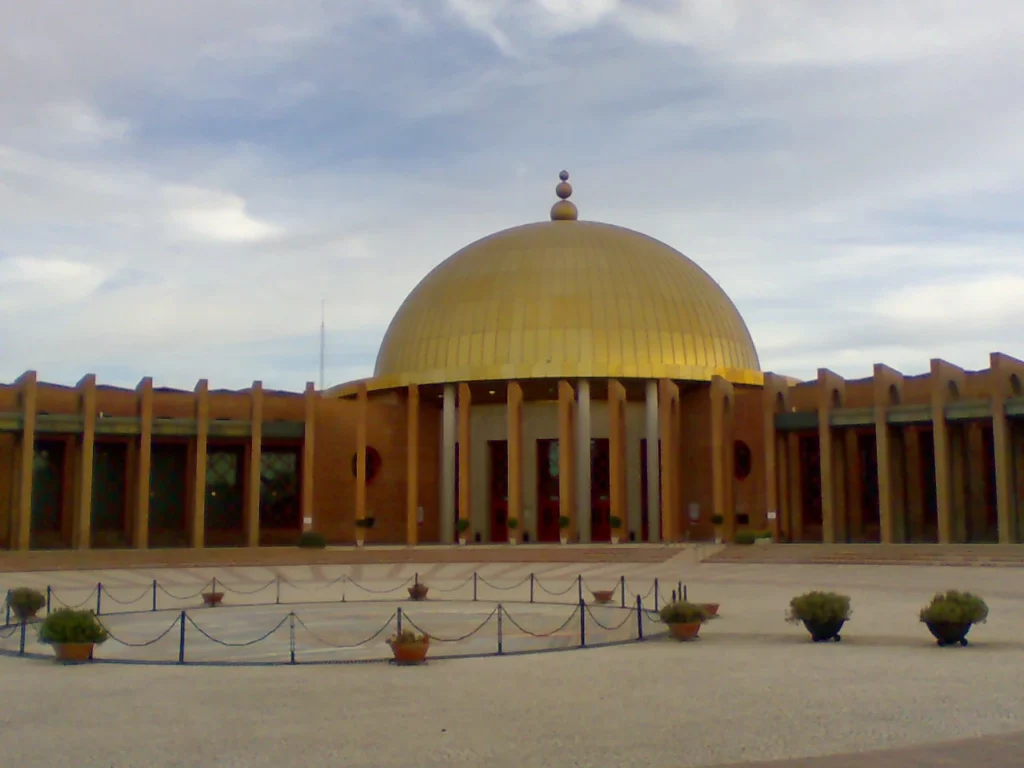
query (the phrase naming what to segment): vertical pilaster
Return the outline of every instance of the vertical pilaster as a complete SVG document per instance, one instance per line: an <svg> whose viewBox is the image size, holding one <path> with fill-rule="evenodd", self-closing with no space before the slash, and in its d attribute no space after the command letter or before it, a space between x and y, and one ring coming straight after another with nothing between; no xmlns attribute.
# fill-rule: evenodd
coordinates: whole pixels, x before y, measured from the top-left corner
<svg viewBox="0 0 1024 768"><path fill-rule="evenodd" d="M96 378L94 374L88 374L80 380L76 386L79 396L83 427L82 437L79 446L79 455L74 513L73 534L73 548L81 550L88 549L91 545L91 520L96 414Z"/></svg>
<svg viewBox="0 0 1024 768"><path fill-rule="evenodd" d="M440 522L441 542L449 544L455 543L454 515L456 507L455 490L455 478L457 469L455 465L455 449L457 438L456 415L456 390L454 384L445 384L443 390L442 423L441 499Z"/></svg>
<svg viewBox="0 0 1024 768"><path fill-rule="evenodd" d="M1014 468L1012 431L1006 416L1006 399L1013 394L1012 376L1017 375L1017 381L1024 377L1024 362L998 353L991 353L990 358L990 394L995 465L996 501L998 523L999 543L1004 544L1018 542L1019 514L1016 503L1017 483L1024 483L1024 477L1015 477Z"/></svg>
<svg viewBox="0 0 1024 768"><path fill-rule="evenodd" d="M567 380L561 380L558 385L559 435L559 500L560 515L569 516L570 522L568 530L562 532L571 541L576 538L577 527L575 498L574 423L575 391Z"/></svg>
<svg viewBox="0 0 1024 768"><path fill-rule="evenodd" d="M320 397L313 382L307 382L304 393L304 434L303 445L301 513L303 517L302 531L306 532L314 530L317 523L314 506L314 498L315 456L317 406Z"/></svg>
<svg viewBox="0 0 1024 768"><path fill-rule="evenodd" d="M900 404L902 397L903 379L902 374L884 365L875 364L873 376L873 397L874 405L879 498L880 536L881 543L890 543L900 540L896 530L902 527L896 518L904 516L904 509L898 502L893 471L896 459L892 446L892 431L888 423L889 407Z"/></svg>
<svg viewBox="0 0 1024 768"><path fill-rule="evenodd" d="M935 472L936 497L939 539L939 543L948 544L958 540L953 516L954 478L954 466L958 463L953 460L950 430L945 415L946 405L951 401L957 399L964 386L964 370L938 359L932 359L930 376ZM962 461L960 473L962 476ZM961 494L958 499L964 499Z"/></svg>
<svg viewBox="0 0 1024 768"><path fill-rule="evenodd" d="M199 549L205 547L205 513L209 408L209 397L208 380L201 379L194 390L197 395L196 406L196 415L197 431L195 447L195 462L192 517L190 527L193 547Z"/></svg>
<svg viewBox="0 0 1024 768"><path fill-rule="evenodd" d="M585 543L591 543L591 522L592 500L591 473L591 427L590 382L586 379L579 379L577 383L576 432L576 516L579 541Z"/></svg>
<svg viewBox="0 0 1024 768"><path fill-rule="evenodd" d="M522 422L523 394L521 386L518 382L512 381L507 384L507 412L508 478L508 520L517 520L523 526L523 426Z"/></svg>
<svg viewBox="0 0 1024 768"><path fill-rule="evenodd" d="M836 543L841 524L837 517L842 511L836 501L844 490L836 485L835 469L833 431L830 423L831 413L834 409L842 407L842 402L845 392L845 381L833 372L826 369L818 369L818 428L820 459L822 515L822 539L824 543Z"/></svg>
<svg viewBox="0 0 1024 768"><path fill-rule="evenodd" d="M418 473L419 463L419 389L417 385L413 384L408 386L407 393L407 414L406 455L407 463L406 482L407 486L406 505L406 545L415 546L418 542L419 481Z"/></svg>
<svg viewBox="0 0 1024 768"><path fill-rule="evenodd" d="M16 490L17 496L17 505L12 516L13 529L11 539L13 549L24 551L31 548L31 522L35 436L36 429L38 385L36 371L27 371L16 380L20 393L22 417L22 428Z"/></svg>
<svg viewBox="0 0 1024 768"><path fill-rule="evenodd" d="M260 502L262 467L262 431L264 395L262 381L254 381L250 389L250 414L251 428L249 469L245 496L246 502L246 538L248 547L258 547L260 536Z"/></svg>
<svg viewBox="0 0 1024 768"><path fill-rule="evenodd" d="M618 517L622 524L618 531L613 531L613 535L620 536L622 541L628 541L629 529L627 496L626 449L627 441L626 418L626 390L618 380L608 379L609 436L610 466L610 513L612 517Z"/></svg>
<svg viewBox="0 0 1024 768"><path fill-rule="evenodd" d="M365 382L361 382L358 386L356 402L357 406L356 423L356 475L355 498L355 520L363 520L366 516L366 494L367 488L366 481L367 467L366 463L368 418L368 390ZM361 538L365 529L357 528L356 533L357 538Z"/></svg>
<svg viewBox="0 0 1024 768"><path fill-rule="evenodd" d="M767 520L774 539L779 541L782 528L781 511L782 505L781 498L785 475L778 470L784 460L784 451L780 450L779 434L776 428L776 415L785 409L787 385L783 378L773 373L765 373L762 391L762 399L764 462L764 495L766 507L765 511Z"/></svg>
<svg viewBox="0 0 1024 768"><path fill-rule="evenodd" d="M734 394L732 385L722 377L714 376L711 380L709 391L711 402L711 452L713 513L721 516L723 520L722 530L724 541L730 541L734 538L736 526L732 487L735 473L731 471L733 451L733 400Z"/></svg>
<svg viewBox="0 0 1024 768"><path fill-rule="evenodd" d="M677 540L679 528L677 517L679 513L679 504L677 496L679 464L678 439L678 403L679 393L678 386L670 379L662 379L658 381L659 397L659 430L661 446L660 476L661 480L661 538L666 541Z"/></svg>
<svg viewBox="0 0 1024 768"><path fill-rule="evenodd" d="M153 381L151 377L144 377L136 387L140 427L136 485L136 496L134 508L133 545L135 549L147 549L149 544L149 531L150 485L152 450L153 412Z"/></svg>
<svg viewBox="0 0 1024 768"><path fill-rule="evenodd" d="M471 431L471 420L472 398L469 383L461 382L458 387L459 479L459 520L471 520L470 535L475 532L472 523L472 476L471 472L472 458Z"/></svg>
<svg viewBox="0 0 1024 768"><path fill-rule="evenodd" d="M657 381L650 380L645 383L645 418L647 478L647 490L648 504L643 513L648 519L648 541L653 542L662 541L659 522L660 502L659 490L660 486L659 433L659 390Z"/></svg>

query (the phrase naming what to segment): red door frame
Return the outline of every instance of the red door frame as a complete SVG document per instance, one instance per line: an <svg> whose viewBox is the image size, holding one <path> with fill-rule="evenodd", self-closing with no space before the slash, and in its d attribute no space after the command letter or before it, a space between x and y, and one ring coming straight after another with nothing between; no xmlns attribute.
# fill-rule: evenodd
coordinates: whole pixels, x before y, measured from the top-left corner
<svg viewBox="0 0 1024 768"><path fill-rule="evenodd" d="M490 461L490 511L491 515L490 530L490 541L496 543L509 541L508 517L508 444L506 440L493 440L488 442Z"/></svg>
<svg viewBox="0 0 1024 768"><path fill-rule="evenodd" d="M557 446L558 439L537 439L537 542L558 542L560 538L560 530L558 524L560 513L559 488L559 477L550 475L550 452L553 446Z"/></svg>

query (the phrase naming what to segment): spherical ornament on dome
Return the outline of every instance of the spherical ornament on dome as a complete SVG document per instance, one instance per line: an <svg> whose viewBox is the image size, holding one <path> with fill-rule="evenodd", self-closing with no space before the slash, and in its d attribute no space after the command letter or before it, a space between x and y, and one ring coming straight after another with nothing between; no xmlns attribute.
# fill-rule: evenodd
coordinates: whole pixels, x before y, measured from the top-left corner
<svg viewBox="0 0 1024 768"><path fill-rule="evenodd" d="M552 221L576 221L578 218L578 209L572 202L563 199L555 203L551 208L550 217Z"/></svg>
<svg viewBox="0 0 1024 768"><path fill-rule="evenodd" d="M568 171L564 170L562 170L559 175L560 180L564 182L564 181L568 181L569 177L569 175Z"/></svg>
<svg viewBox="0 0 1024 768"><path fill-rule="evenodd" d="M569 198L573 192L573 188L569 182L563 181L556 186L556 195L563 200Z"/></svg>

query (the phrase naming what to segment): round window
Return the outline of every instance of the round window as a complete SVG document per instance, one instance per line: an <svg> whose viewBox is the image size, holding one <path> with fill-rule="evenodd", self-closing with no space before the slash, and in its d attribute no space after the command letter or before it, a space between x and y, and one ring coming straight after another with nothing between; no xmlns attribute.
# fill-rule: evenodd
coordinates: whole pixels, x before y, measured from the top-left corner
<svg viewBox="0 0 1024 768"><path fill-rule="evenodd" d="M751 472L752 468L752 452L748 445L742 440L737 440L734 444L734 471L736 480L741 481L747 478Z"/></svg>
<svg viewBox="0 0 1024 768"><path fill-rule="evenodd" d="M382 464L382 459L378 451L371 446L367 446L366 451L366 482L368 486L378 475ZM357 468L358 452L353 454L351 462L351 469L353 477L357 477Z"/></svg>

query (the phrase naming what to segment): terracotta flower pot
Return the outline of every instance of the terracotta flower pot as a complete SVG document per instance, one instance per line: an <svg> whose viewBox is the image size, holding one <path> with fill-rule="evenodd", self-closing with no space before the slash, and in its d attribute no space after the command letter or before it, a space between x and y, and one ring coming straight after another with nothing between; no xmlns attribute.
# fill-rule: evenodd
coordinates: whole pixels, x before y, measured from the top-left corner
<svg viewBox="0 0 1024 768"><path fill-rule="evenodd" d="M716 603L701 603L700 605L708 614L712 616L716 616L719 610L720 604Z"/></svg>
<svg viewBox="0 0 1024 768"><path fill-rule="evenodd" d="M407 588L411 599L416 600L422 600L426 598L428 590L427 586L421 583L417 583Z"/></svg>
<svg viewBox="0 0 1024 768"><path fill-rule="evenodd" d="M94 645L93 643L53 643L56 660L62 662L84 662L92 660Z"/></svg>
<svg viewBox="0 0 1024 768"><path fill-rule="evenodd" d="M614 590L591 590L596 603L603 604L609 603L613 600Z"/></svg>
<svg viewBox="0 0 1024 768"><path fill-rule="evenodd" d="M693 622L689 623L673 623L669 624L670 631L673 637L681 641L688 641L696 638L700 629L702 622Z"/></svg>
<svg viewBox="0 0 1024 768"><path fill-rule="evenodd" d="M412 665L424 663L429 649L429 638L425 638L422 642L410 643L398 643L388 640L388 644L392 648L395 663L401 665Z"/></svg>
<svg viewBox="0 0 1024 768"><path fill-rule="evenodd" d="M224 597L224 592L209 592L202 595L204 602L204 604L210 607L214 607L220 604Z"/></svg>

